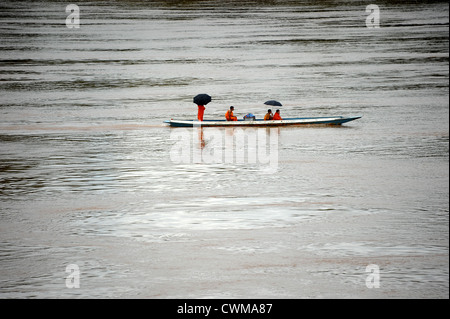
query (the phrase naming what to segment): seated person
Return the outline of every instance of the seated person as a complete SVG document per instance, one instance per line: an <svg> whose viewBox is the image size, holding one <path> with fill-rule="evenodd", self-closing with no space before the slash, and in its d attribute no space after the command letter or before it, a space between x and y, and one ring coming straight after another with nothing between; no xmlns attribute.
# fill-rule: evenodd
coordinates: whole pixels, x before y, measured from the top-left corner
<svg viewBox="0 0 450 319"><path fill-rule="evenodd" d="M226 112L225 117L227 121L237 121L237 117L233 115L234 106L231 106L229 110Z"/></svg>
<svg viewBox="0 0 450 319"><path fill-rule="evenodd" d="M280 115L280 110L276 110L276 112L274 116L273 115L273 120L283 120Z"/></svg>
<svg viewBox="0 0 450 319"><path fill-rule="evenodd" d="M271 109L269 109L267 113L264 117L265 122L267 120L272 120L273 118L273 114Z"/></svg>

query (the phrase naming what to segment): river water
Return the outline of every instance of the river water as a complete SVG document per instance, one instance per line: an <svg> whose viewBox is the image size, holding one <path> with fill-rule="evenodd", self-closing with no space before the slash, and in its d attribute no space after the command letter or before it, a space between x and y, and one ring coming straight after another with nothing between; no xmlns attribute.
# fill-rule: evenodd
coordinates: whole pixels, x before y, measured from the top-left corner
<svg viewBox="0 0 450 319"><path fill-rule="evenodd" d="M379 29L366 11L367 1L226 1L97 1L79 1L79 27L69 18L64 1L3 1L0 5L0 223L0 298L449 298L449 63L449 10L447 1L379 1ZM231 104L239 117L251 112L261 119L267 110L265 100L280 100L282 117L323 116L363 116L359 120L337 127L285 127L270 129L171 129L162 122L171 118L195 119L197 110L191 99L198 93L209 93L214 100L206 106L205 119L222 118Z"/></svg>

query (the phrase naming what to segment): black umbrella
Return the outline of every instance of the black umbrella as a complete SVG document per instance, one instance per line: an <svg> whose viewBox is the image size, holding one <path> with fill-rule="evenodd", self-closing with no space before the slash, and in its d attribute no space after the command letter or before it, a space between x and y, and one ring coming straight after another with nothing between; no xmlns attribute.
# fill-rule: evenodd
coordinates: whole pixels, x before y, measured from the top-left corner
<svg viewBox="0 0 450 319"><path fill-rule="evenodd" d="M198 105L207 105L210 101L211 103L212 97L207 94L200 94L196 96L195 96L193 100L194 103Z"/></svg>
<svg viewBox="0 0 450 319"><path fill-rule="evenodd" d="M274 100L270 100L268 102L267 100L264 104L266 105L277 106L281 106L283 105L279 102Z"/></svg>

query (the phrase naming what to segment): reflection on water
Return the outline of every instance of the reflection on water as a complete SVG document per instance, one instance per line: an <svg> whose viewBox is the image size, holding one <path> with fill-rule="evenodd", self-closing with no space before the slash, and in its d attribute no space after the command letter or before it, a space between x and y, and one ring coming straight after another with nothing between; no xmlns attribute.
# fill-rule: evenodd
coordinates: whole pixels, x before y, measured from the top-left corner
<svg viewBox="0 0 450 319"><path fill-rule="evenodd" d="M280 128L211 128L177 129L171 130L171 140L175 141L170 150L170 158L173 163L180 164L190 164L194 163L199 164L222 164L223 168L227 170L227 165L243 164L247 167L263 170L269 173L274 173L278 168L279 153L278 151Z"/></svg>
<svg viewBox="0 0 450 319"><path fill-rule="evenodd" d="M380 6L381 29L366 29L366 4L358 1L231 1L80 2L80 29L67 29L65 4L49 1L0 3L0 222L0 296L5 297L233 297L413 297L448 297L448 4L393 1ZM195 119L197 110L191 98L200 92L212 95L213 101L206 106L205 119L222 118L231 104L239 117L251 112L261 119L268 108L263 102L273 98L283 103L282 112L285 117L322 116L364 116L341 127L286 127L271 129L210 128L176 129L164 126L165 119ZM382 289L368 291L364 283L366 265L374 263L382 268ZM65 288L65 266L75 263L82 269L82 288L77 291Z"/></svg>

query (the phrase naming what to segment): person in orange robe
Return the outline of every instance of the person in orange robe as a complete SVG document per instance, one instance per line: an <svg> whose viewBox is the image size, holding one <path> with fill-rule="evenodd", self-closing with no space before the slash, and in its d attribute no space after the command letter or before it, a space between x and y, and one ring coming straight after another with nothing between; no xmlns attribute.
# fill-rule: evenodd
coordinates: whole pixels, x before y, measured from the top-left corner
<svg viewBox="0 0 450 319"><path fill-rule="evenodd" d="M273 120L283 120L280 115L280 110L276 110L276 112L273 117Z"/></svg>
<svg viewBox="0 0 450 319"><path fill-rule="evenodd" d="M267 114L265 115L264 119L265 121L269 120L273 120L273 114L271 109L269 109Z"/></svg>
<svg viewBox="0 0 450 319"><path fill-rule="evenodd" d="M198 105L198 119L199 121L203 121L204 112L205 110L205 106L201 105Z"/></svg>
<svg viewBox="0 0 450 319"><path fill-rule="evenodd" d="M237 121L237 117L235 116L234 116L233 112L234 108L232 105L229 110L226 112L225 117L227 121Z"/></svg>

